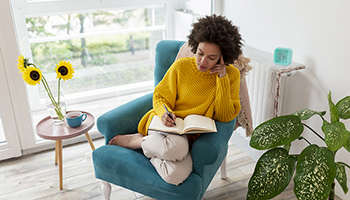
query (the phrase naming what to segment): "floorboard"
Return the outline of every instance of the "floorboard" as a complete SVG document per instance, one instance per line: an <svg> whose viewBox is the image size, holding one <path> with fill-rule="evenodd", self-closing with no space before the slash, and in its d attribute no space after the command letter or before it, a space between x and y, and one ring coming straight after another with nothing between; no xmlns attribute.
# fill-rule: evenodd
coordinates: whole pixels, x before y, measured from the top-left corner
<svg viewBox="0 0 350 200"><path fill-rule="evenodd" d="M72 200L99 200L103 199L99 188L100 183L94 176L92 160L92 153L89 144L86 142L76 144L63 147L63 186L63 190L58 190L58 166L54 164L54 150L50 150L7 160L0 162L0 200L21 200L25 199L36 200L63 200L67 199ZM227 179L222 181L219 170L217 173L204 196L202 200L242 200L246 199L247 187L250 177L253 172L255 166L255 162L241 150L231 143L229 150L227 160ZM149 200L153 199L143 195L123 188L118 186L112 185L112 190L111 199L126 200L130 200L134 199L141 200ZM283 193L272 200L289 200L296 199L293 192L293 186L291 183ZM97 139L93 141L96 149L104 144L104 139Z"/></svg>

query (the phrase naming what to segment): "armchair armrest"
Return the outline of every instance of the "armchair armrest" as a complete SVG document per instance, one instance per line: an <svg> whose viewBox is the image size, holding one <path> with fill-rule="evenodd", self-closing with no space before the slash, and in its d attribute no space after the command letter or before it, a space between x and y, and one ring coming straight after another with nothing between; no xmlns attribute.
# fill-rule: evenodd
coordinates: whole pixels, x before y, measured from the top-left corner
<svg viewBox="0 0 350 200"><path fill-rule="evenodd" d="M194 172L201 175L203 173L203 169L205 165L210 165L214 163L219 159L223 159L226 155L228 146L228 142L233 132L236 121L235 119L227 123L223 123L216 121L216 124L218 132L216 133L203 134L195 141L192 147L192 159L194 168Z"/></svg>
<svg viewBox="0 0 350 200"><path fill-rule="evenodd" d="M115 135L119 134L136 133L138 124L140 120L144 115L146 113L152 108L152 101L153 93L150 93L118 107L100 116L97 120L97 126L98 130L105 138L106 145L110 141Z"/></svg>

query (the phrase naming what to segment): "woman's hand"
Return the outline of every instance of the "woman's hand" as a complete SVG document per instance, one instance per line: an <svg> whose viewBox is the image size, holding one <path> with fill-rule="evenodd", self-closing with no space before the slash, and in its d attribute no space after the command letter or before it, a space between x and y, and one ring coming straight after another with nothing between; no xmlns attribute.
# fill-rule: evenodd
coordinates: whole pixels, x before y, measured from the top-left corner
<svg viewBox="0 0 350 200"><path fill-rule="evenodd" d="M170 115L171 115L173 119L172 120L166 112L162 115L161 119L162 123L166 126L171 127L175 126L175 123L176 117L174 113L170 113Z"/></svg>
<svg viewBox="0 0 350 200"><path fill-rule="evenodd" d="M216 73L218 73L219 78L221 78L225 76L226 74L226 67L224 63L223 57L221 54L220 63L216 64L210 71L211 74Z"/></svg>

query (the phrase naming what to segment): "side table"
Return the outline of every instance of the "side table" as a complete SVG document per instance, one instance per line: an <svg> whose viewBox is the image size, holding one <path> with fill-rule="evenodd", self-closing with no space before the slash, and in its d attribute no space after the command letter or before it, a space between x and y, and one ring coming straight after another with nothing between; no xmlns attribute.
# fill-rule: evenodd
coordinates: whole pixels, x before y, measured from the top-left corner
<svg viewBox="0 0 350 200"><path fill-rule="evenodd" d="M88 115L86 119L79 127L71 128L65 121L61 124L54 124L53 120L49 116L43 119L38 123L36 127L36 131L39 137L50 140L55 140L55 163L57 166L57 160L58 158L59 172L59 187L61 191L63 188L63 176L62 145L62 140L72 138L84 134L86 138L89 143L92 150L96 150L95 149L94 145L88 132L95 124L95 120L93 115L84 111L80 111Z"/></svg>

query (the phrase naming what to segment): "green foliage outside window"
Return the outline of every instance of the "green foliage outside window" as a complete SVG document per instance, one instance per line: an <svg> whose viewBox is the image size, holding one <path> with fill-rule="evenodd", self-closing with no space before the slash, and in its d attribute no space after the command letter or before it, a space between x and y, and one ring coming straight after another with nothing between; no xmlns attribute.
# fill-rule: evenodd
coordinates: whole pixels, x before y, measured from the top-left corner
<svg viewBox="0 0 350 200"><path fill-rule="evenodd" d="M119 64L115 54L129 52L130 50L129 44L130 34L121 34L117 35L103 36L86 38L86 43L85 50L87 53L86 67L81 64L81 53L83 50L81 47L81 39L75 39L63 41L40 43L36 43L31 45L32 54L35 62L43 66L43 72L50 73L52 69L51 66L58 60L71 60L74 65L75 69L79 69L103 66L106 65ZM135 51L142 50L149 50L149 33L147 32L133 34L134 47Z"/></svg>
<svg viewBox="0 0 350 200"><path fill-rule="evenodd" d="M27 26L33 61L42 67L42 72L47 74L54 73L52 66L59 60L67 60L72 63L76 71L76 78L64 84L66 85L64 89L66 94L102 88L111 87L151 80L153 79L153 59L150 44L156 40L161 39L163 35L162 30L156 31L134 31L123 33L117 31L121 30L132 29L154 25L164 25L164 8L161 6L153 8L142 8L126 10L99 11L84 13L52 15L39 17L27 18ZM156 19L153 23L151 13L155 13ZM101 34L93 34L97 32ZM50 78L48 80L50 85Z"/></svg>

